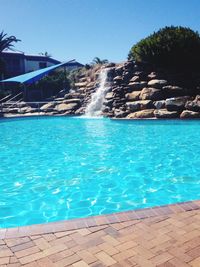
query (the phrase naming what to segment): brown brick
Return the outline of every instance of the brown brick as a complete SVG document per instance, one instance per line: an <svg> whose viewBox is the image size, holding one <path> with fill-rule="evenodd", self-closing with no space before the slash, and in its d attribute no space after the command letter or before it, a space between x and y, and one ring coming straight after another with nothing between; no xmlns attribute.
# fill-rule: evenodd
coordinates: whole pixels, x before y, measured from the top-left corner
<svg viewBox="0 0 200 267"><path fill-rule="evenodd" d="M1 257L0 260L0 266L4 264L8 264L9 262L9 257Z"/></svg>
<svg viewBox="0 0 200 267"><path fill-rule="evenodd" d="M167 252L165 252L161 254L152 258L151 257L151 262L154 264L158 265L166 262L173 258L173 256Z"/></svg>
<svg viewBox="0 0 200 267"><path fill-rule="evenodd" d="M172 267L188 267L188 264L187 264L183 261L182 260L177 258L174 258L170 260L169 263L170 263L174 266Z"/></svg>
<svg viewBox="0 0 200 267"><path fill-rule="evenodd" d="M105 251L108 255L112 256L118 253L119 253L119 250L115 248L117 247L111 246L111 245L107 243L102 243L104 244L101 244L98 246L100 250L101 250Z"/></svg>
<svg viewBox="0 0 200 267"><path fill-rule="evenodd" d="M191 250L186 253L193 258L196 258L200 256L200 246L197 246L199 247L196 247ZM198 244L200 245L200 243Z"/></svg>
<svg viewBox="0 0 200 267"><path fill-rule="evenodd" d="M101 262L107 266L110 266L116 263L116 260L115 260L106 253L102 251L102 252L97 253L96 256Z"/></svg>
<svg viewBox="0 0 200 267"><path fill-rule="evenodd" d="M26 243L30 241L31 241L29 237L23 237L21 238L7 239L5 239L5 243L9 246L7 247L11 247Z"/></svg>
<svg viewBox="0 0 200 267"><path fill-rule="evenodd" d="M88 267L89 265L85 262L82 260L80 261L79 261L73 264L72 266L75 267Z"/></svg>
<svg viewBox="0 0 200 267"><path fill-rule="evenodd" d="M137 253L133 250L135 249L130 249L125 251L124 251L114 255L113 256L114 259L119 262L129 258L136 255Z"/></svg>
<svg viewBox="0 0 200 267"><path fill-rule="evenodd" d="M72 264L77 262L81 260L81 258L76 254L75 254L71 256L63 259L55 263L55 266L59 267L66 266L71 266Z"/></svg>
<svg viewBox="0 0 200 267"><path fill-rule="evenodd" d="M195 267L199 267L200 265L200 257L199 257L195 259L189 263L191 265L189 266Z"/></svg>
<svg viewBox="0 0 200 267"><path fill-rule="evenodd" d="M44 252L40 252L33 254L20 258L19 260L21 264L27 264L35 261L45 257L43 253Z"/></svg>
<svg viewBox="0 0 200 267"><path fill-rule="evenodd" d="M13 255L12 251L8 248L1 248L0 253L0 258L3 258L8 257Z"/></svg>
<svg viewBox="0 0 200 267"><path fill-rule="evenodd" d="M20 267L21 265L19 262L17 263L10 263L5 266L7 267Z"/></svg>
<svg viewBox="0 0 200 267"><path fill-rule="evenodd" d="M122 251L127 250L131 248L135 248L133 247L137 246L137 243L133 241L129 241L127 242L126 242L117 246L116 247L117 250Z"/></svg>
<svg viewBox="0 0 200 267"><path fill-rule="evenodd" d="M97 261L97 259L94 255L89 252L85 250L81 250L83 251L79 251L78 250L77 255L81 256L79 257L83 259L83 261L84 261L88 264L90 264L96 261Z"/></svg>
<svg viewBox="0 0 200 267"><path fill-rule="evenodd" d="M41 236L48 242L56 239L56 236L55 235L50 233L51 234L45 234Z"/></svg>
<svg viewBox="0 0 200 267"><path fill-rule="evenodd" d="M26 249L15 252L16 257L19 258L34 254L41 251L40 250L38 247L35 246L27 249Z"/></svg>
<svg viewBox="0 0 200 267"><path fill-rule="evenodd" d="M146 259L140 255L137 255L128 260L129 262L130 260L133 264L135 263L139 265L139 266L146 267L155 267L155 263L154 265L150 260Z"/></svg>
<svg viewBox="0 0 200 267"><path fill-rule="evenodd" d="M37 261L38 267L54 267L55 266L52 262L48 257L44 257L46 258L43 258Z"/></svg>
<svg viewBox="0 0 200 267"><path fill-rule="evenodd" d="M105 235L107 236L103 236L102 239L111 245L116 246L116 245L120 245L120 243L117 239L110 236L111 235Z"/></svg>
<svg viewBox="0 0 200 267"><path fill-rule="evenodd" d="M69 249L67 249L63 251L55 254L53 254L47 257L53 262L56 262L68 257L73 255L75 253Z"/></svg>
<svg viewBox="0 0 200 267"><path fill-rule="evenodd" d="M34 240L35 245L39 248L39 249L44 250L48 248L50 248L50 244L43 238L41 238Z"/></svg>
<svg viewBox="0 0 200 267"><path fill-rule="evenodd" d="M11 247L12 252L16 252L22 250L33 247L34 245L35 244L31 241L28 242L14 246L15 247Z"/></svg>

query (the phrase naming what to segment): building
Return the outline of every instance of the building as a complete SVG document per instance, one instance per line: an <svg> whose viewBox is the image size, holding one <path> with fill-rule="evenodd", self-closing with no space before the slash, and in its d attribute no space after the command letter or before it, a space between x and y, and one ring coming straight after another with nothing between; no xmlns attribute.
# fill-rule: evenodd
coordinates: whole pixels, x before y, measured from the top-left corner
<svg viewBox="0 0 200 267"><path fill-rule="evenodd" d="M7 78L16 76L29 72L48 67L61 63L57 60L47 56L41 55L30 55L19 51L5 50L4 50L1 55L2 58L5 63L6 68L5 71L5 77L3 78ZM72 60L65 66L69 69L73 69L82 67L83 65L75 60Z"/></svg>

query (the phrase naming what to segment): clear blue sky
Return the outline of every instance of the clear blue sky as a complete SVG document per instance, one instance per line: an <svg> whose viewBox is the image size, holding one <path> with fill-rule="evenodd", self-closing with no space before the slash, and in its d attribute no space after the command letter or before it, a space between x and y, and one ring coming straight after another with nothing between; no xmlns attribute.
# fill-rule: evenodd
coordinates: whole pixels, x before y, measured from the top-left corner
<svg viewBox="0 0 200 267"><path fill-rule="evenodd" d="M186 26L200 32L200 0L0 0L1 11L0 20L1 29L10 35L14 35L23 41L14 46L18 49L28 53L38 53L47 51L55 58L62 61L75 58L82 63L90 63L95 56L112 61L119 62L126 59L128 52L132 45L144 37L164 26L169 25L177 25Z"/></svg>

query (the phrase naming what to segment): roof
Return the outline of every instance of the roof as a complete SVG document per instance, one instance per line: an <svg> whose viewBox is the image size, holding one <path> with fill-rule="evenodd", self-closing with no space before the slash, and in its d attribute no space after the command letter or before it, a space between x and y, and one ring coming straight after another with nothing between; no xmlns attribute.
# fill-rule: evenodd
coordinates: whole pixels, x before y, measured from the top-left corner
<svg viewBox="0 0 200 267"><path fill-rule="evenodd" d="M15 56L19 57L20 56L26 59L26 60L35 61L46 61L50 62L54 64L58 64L61 63L61 62L51 57L50 57L43 55L37 54L39 55L29 54L25 54L24 52L15 50L6 49L2 51L2 55L5 56Z"/></svg>
<svg viewBox="0 0 200 267"><path fill-rule="evenodd" d="M51 57L46 57L48 56L37 54L39 55L29 54L25 54L24 52L16 50L6 49L2 52L4 56L8 56L13 55L18 57L22 57L26 59L26 60L33 61L41 61L50 62L54 64L60 64L61 62ZM84 65L78 62L74 59L66 63L68 67L72 67L77 66L75 67L80 67L84 66Z"/></svg>
<svg viewBox="0 0 200 267"><path fill-rule="evenodd" d="M27 84L31 84L39 80L44 76L50 72L51 71L62 66L64 66L68 65L71 61L62 63L49 67L38 70L21 75L7 79L0 81L1 82L22 83Z"/></svg>
<svg viewBox="0 0 200 267"><path fill-rule="evenodd" d="M58 64L61 63L61 62L57 60L50 57L49 57L42 55L29 55L25 54L25 59L31 61L41 61L50 62L54 64Z"/></svg>
<svg viewBox="0 0 200 267"><path fill-rule="evenodd" d="M2 53L16 54L24 54L24 52L16 50L12 50L7 48L3 50Z"/></svg>

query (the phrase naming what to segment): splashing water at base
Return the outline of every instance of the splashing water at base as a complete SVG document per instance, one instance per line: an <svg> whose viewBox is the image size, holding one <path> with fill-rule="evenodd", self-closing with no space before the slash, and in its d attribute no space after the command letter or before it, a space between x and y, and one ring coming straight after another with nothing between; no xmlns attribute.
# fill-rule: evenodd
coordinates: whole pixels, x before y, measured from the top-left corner
<svg viewBox="0 0 200 267"><path fill-rule="evenodd" d="M101 115L104 99L106 93L108 89L107 85L106 87L107 79L108 69L102 69L100 73L99 78L100 83L99 86L94 94L93 94L90 102L86 108L84 117L97 117Z"/></svg>

